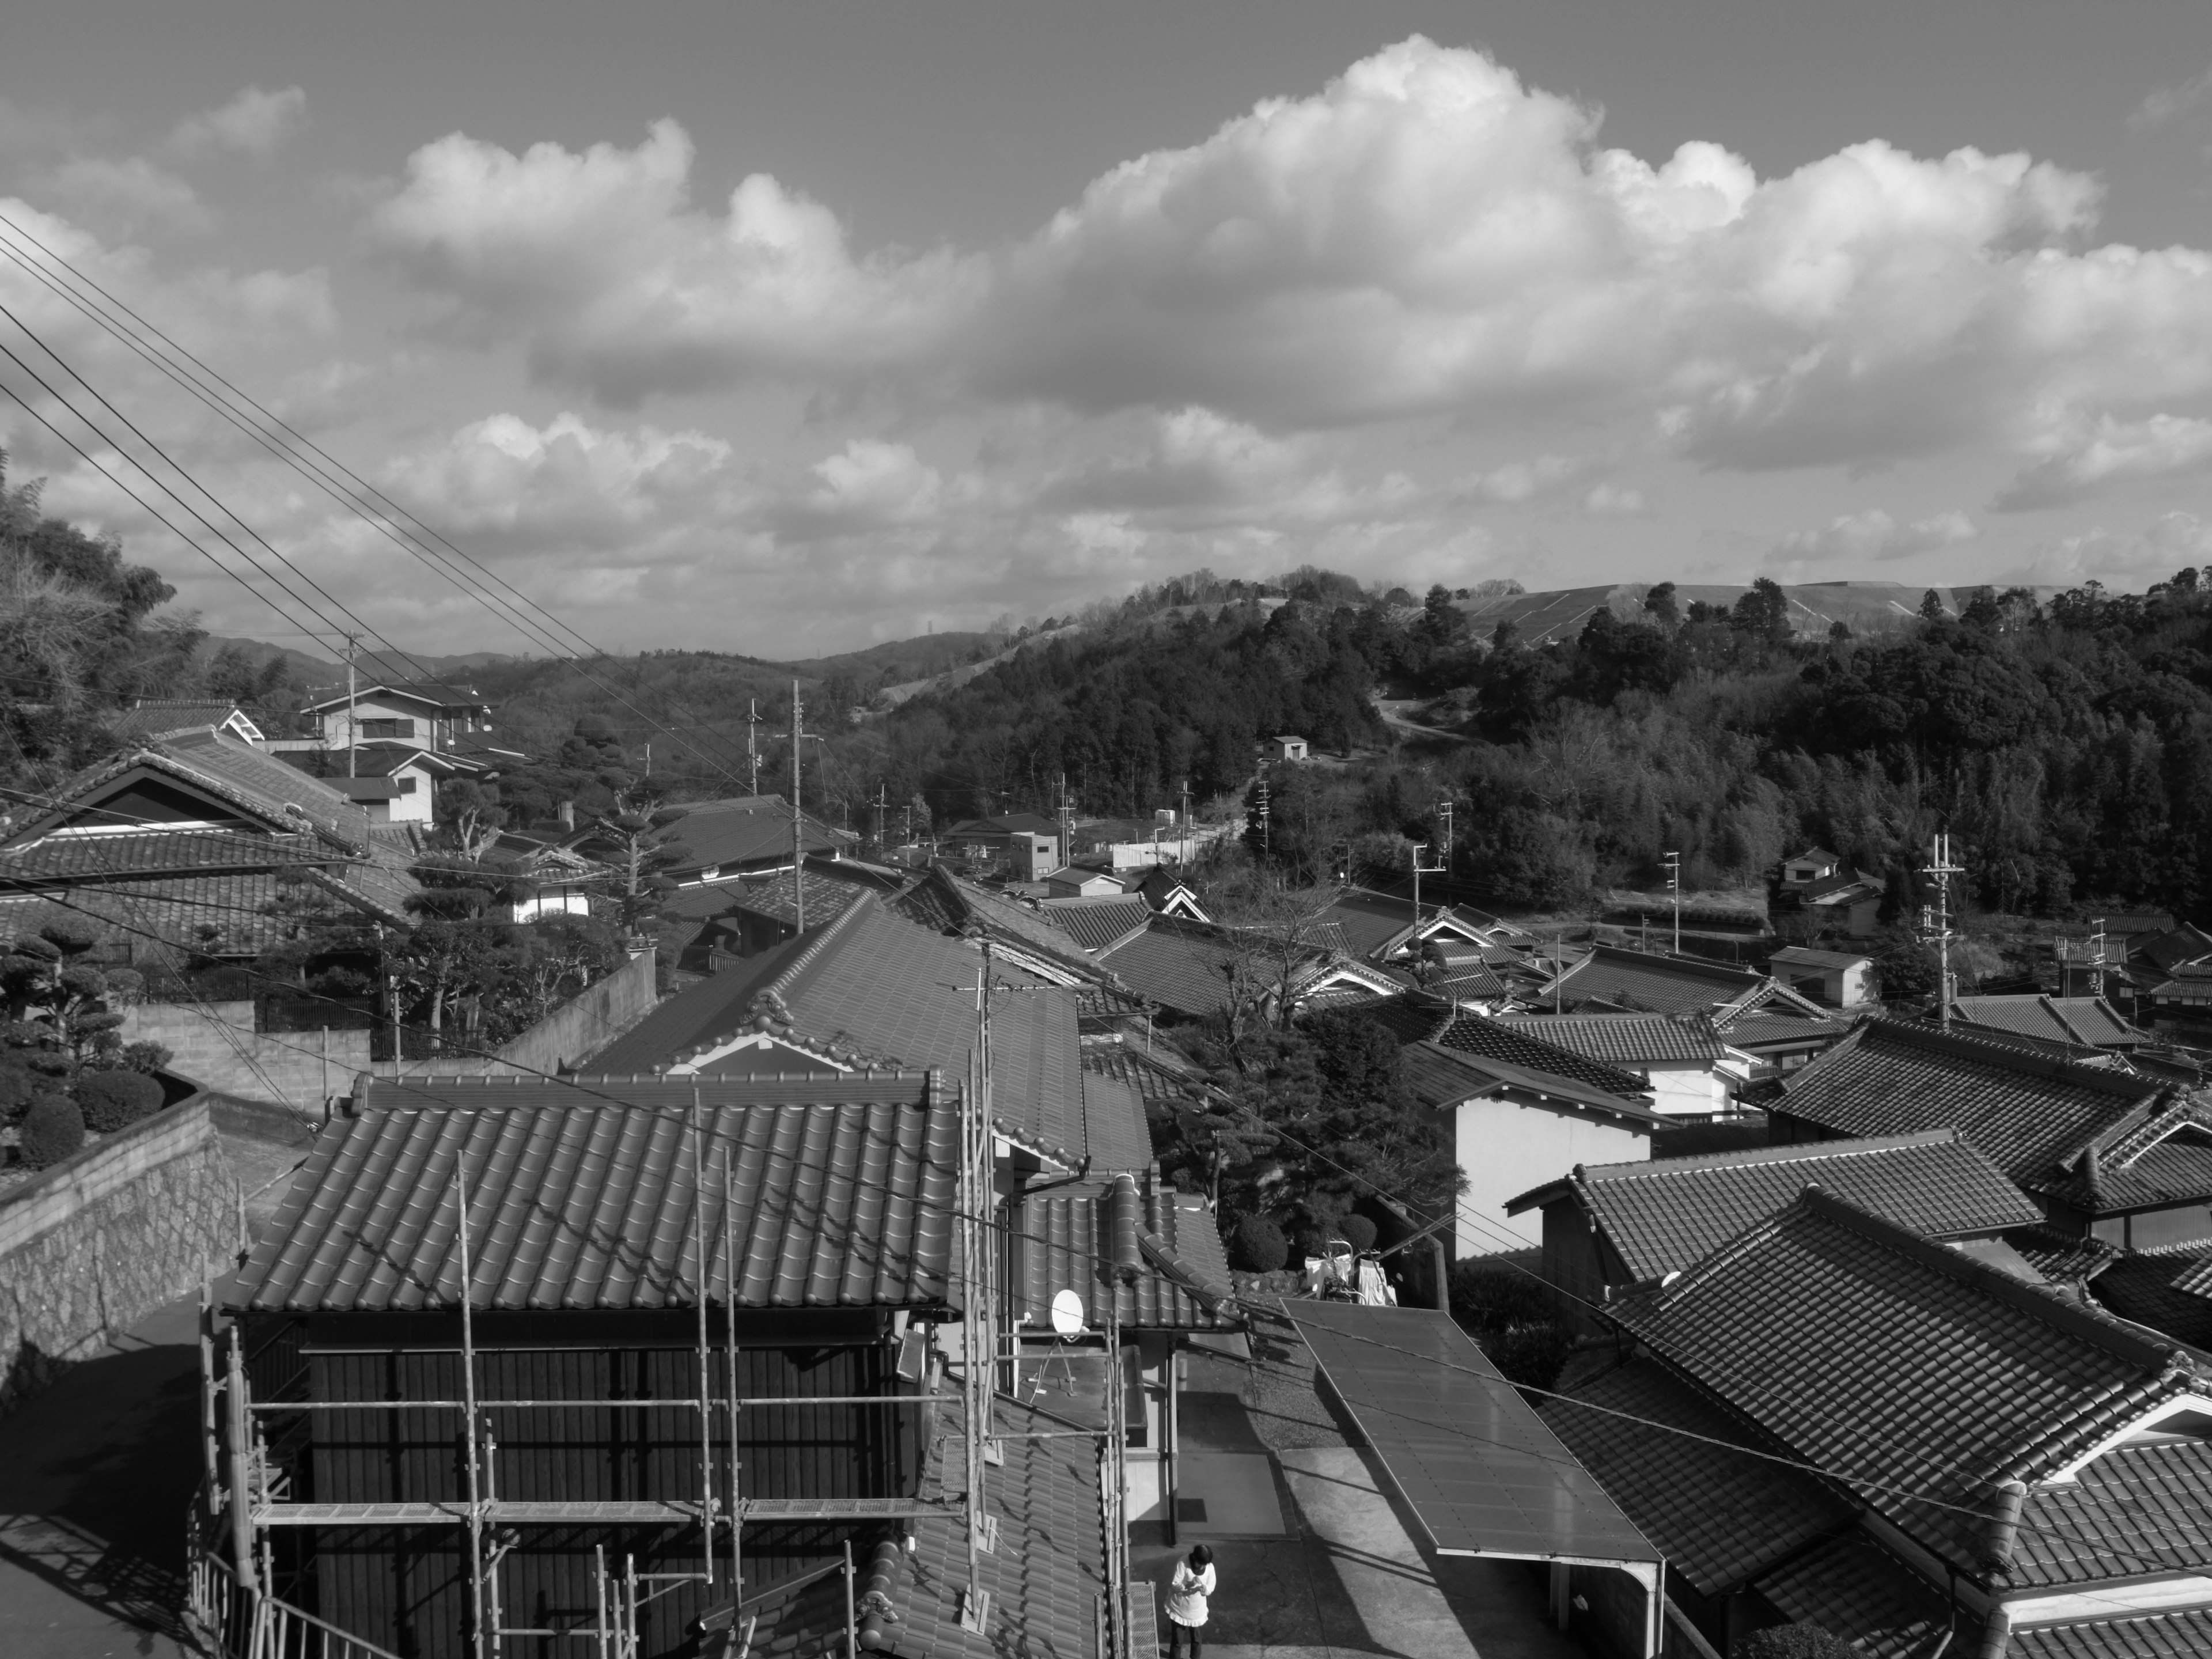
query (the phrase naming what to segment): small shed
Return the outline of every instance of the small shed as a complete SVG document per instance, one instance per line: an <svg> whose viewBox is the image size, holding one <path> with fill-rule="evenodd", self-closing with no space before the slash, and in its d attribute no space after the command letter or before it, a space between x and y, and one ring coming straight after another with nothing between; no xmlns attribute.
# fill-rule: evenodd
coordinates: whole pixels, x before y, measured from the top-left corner
<svg viewBox="0 0 2212 1659"><path fill-rule="evenodd" d="M1269 759L1275 761L1303 761L1310 758L1308 740L1300 736L1279 735L1267 740L1266 745Z"/></svg>
<svg viewBox="0 0 2212 1659"><path fill-rule="evenodd" d="M1776 952L1770 962L1770 971L1776 979L1815 1001L1834 1008L1855 1007L1875 1000L1871 958L1861 954L1826 951L1803 946L1788 946Z"/></svg>
<svg viewBox="0 0 2212 1659"><path fill-rule="evenodd" d="M1126 890L1122 879L1112 872L1102 869L1069 866L1055 870L1044 878L1049 896L1056 898L1120 897Z"/></svg>

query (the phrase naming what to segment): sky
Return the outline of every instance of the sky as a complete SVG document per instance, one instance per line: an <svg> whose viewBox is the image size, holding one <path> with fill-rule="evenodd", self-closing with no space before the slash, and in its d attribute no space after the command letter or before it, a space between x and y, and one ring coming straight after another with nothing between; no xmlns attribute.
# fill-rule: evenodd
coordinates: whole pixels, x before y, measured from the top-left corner
<svg viewBox="0 0 2212 1659"><path fill-rule="evenodd" d="M1568 0L848 0L584 6L553 0L364 6L33 0L13 9L0 66L0 212L597 645L799 657L939 629L1056 616L1187 570L1262 578L1310 562L1405 586L1856 580L2142 586L2212 558L2212 21L2200 5L1680 0L1662 8ZM0 381L188 529L119 455L152 442L384 638L419 652L532 650L529 641L192 402L15 264L0 259ZM14 402L0 398L11 481L44 477L46 508L119 538L213 629L317 649L337 611L229 580ZM58 407L32 372L100 416L106 441ZM93 405L46 348L113 406Z"/></svg>

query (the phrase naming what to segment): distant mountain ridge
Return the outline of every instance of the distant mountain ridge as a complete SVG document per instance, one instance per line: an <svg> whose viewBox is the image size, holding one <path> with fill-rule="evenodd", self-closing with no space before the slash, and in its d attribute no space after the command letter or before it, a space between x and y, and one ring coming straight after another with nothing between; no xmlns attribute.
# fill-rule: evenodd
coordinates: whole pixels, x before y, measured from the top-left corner
<svg viewBox="0 0 2212 1659"><path fill-rule="evenodd" d="M1501 623L1511 623L1526 645L1575 638L1596 609L1607 608L1624 619L1642 611L1644 598L1656 584L1638 582L1519 593L1462 601L1460 606L1476 631L1487 634ZM1825 636L1834 623L1841 621L1856 634L1877 632L1915 620L1927 586L1898 582L1849 580L1779 586L1789 602L1792 629L1802 636ZM1678 611L1686 613L1694 601L1728 610L1750 589L1750 584L1676 584L1674 596ZM1974 586L1935 586L1933 590L1949 614L1957 615L1975 590ZM2039 601L2046 601L2060 590L2053 586L2033 589Z"/></svg>

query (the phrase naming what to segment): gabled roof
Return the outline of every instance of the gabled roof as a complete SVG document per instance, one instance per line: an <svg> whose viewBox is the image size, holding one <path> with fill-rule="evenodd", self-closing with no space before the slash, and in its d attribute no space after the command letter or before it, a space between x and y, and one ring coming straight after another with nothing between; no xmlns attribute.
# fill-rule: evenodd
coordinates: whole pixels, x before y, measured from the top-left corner
<svg viewBox="0 0 2212 1659"><path fill-rule="evenodd" d="M899 913L939 933L987 937L1018 953L1027 965L1059 982L1094 981L1104 976L1104 970L1038 911L993 893L962 878L943 861L935 860L921 875L901 890L890 902Z"/></svg>
<svg viewBox="0 0 2212 1659"><path fill-rule="evenodd" d="M252 742L261 735L258 728L234 700L220 699L162 699L137 698L131 708L106 720L107 729L117 738L130 741L188 729L229 726L242 739Z"/></svg>
<svg viewBox="0 0 2212 1659"><path fill-rule="evenodd" d="M1044 919L1084 950L1103 952L1146 927L1155 912L1151 903L1139 894L1106 897L1049 900L1040 909Z"/></svg>
<svg viewBox="0 0 2212 1659"><path fill-rule="evenodd" d="M1771 963L1796 967L1805 967L1829 970L1844 970L1869 964L1871 958L1863 953L1825 951L1811 947L1793 945L1774 951L1770 959Z"/></svg>
<svg viewBox="0 0 2212 1659"><path fill-rule="evenodd" d="M2184 963L2197 962L2212 955L2212 935L2188 922L2136 945L2131 952L2162 972L2171 973Z"/></svg>
<svg viewBox="0 0 2212 1659"><path fill-rule="evenodd" d="M1850 869L1845 869L1796 890L1798 901L1803 904L1830 904L1863 897L1876 897L1882 891L1880 886Z"/></svg>
<svg viewBox="0 0 2212 1659"><path fill-rule="evenodd" d="M1638 1100L1620 1096L1559 1073L1460 1051L1424 1040L1403 1046L1404 1079L1418 1103L1433 1109L1446 1109L1470 1100L1510 1092L1532 1097L1538 1103L1596 1111L1617 1120L1657 1130L1668 1121Z"/></svg>
<svg viewBox="0 0 2212 1659"><path fill-rule="evenodd" d="M138 772L167 778L259 822L274 834L312 830L328 844L353 854L364 850L369 839L367 814L317 780L304 776L270 754L228 733L204 728L149 740L82 770L52 793L54 809L15 839L25 842L80 817L100 825L96 803L102 794Z"/></svg>
<svg viewBox="0 0 2212 1659"><path fill-rule="evenodd" d="M159 828L49 836L0 848L0 881L44 884L237 870L264 870L325 861L331 854L316 836L304 832L271 835L228 830L163 830Z"/></svg>
<svg viewBox="0 0 2212 1659"><path fill-rule="evenodd" d="M1954 1019L2079 1047L2126 1048L2150 1041L2149 1035L2133 1027L2102 997L2057 997L2039 994L1955 997L1951 1005Z"/></svg>
<svg viewBox="0 0 2212 1659"><path fill-rule="evenodd" d="M462 1291L454 1215L455 1170L468 1192L472 1305L480 1309L636 1309L696 1305L702 1280L708 1295L751 1308L931 1306L947 1301L958 1115L927 1076L878 1077L865 1099L817 1104L804 1082L711 1091L695 1138L688 1101L617 1105L576 1089L558 1104L402 1107L373 1111L327 1127L240 1278L239 1305L267 1311L366 1312L457 1307ZM489 1079L481 1096L495 1103L505 1091ZM725 1183L734 1188L734 1207L724 1216Z"/></svg>
<svg viewBox="0 0 2212 1659"><path fill-rule="evenodd" d="M767 861L788 861L792 851L793 830L790 805L778 795L730 798L683 805L677 808L684 814L652 836L654 844L679 843L690 851L679 871L733 866ZM805 851L810 854L833 851L840 845L834 833L809 815L801 815ZM587 830L576 842L588 851L597 843Z"/></svg>
<svg viewBox="0 0 2212 1659"><path fill-rule="evenodd" d="M1970 1033L1880 1018L1866 1023L1787 1080L1773 1109L1846 1136L1875 1135L1954 1126L2019 1184L2044 1189L2065 1181L2064 1165L2112 1133L2140 1124L2167 1085L2116 1071L2069 1062Z"/></svg>
<svg viewBox="0 0 2212 1659"><path fill-rule="evenodd" d="M1425 987L1374 1000L1359 1006L1362 1014L1383 1026L1404 1045L1434 1039L1462 1016L1455 1006Z"/></svg>
<svg viewBox="0 0 2212 1659"><path fill-rule="evenodd" d="M1784 865L1804 863L1839 865L1844 861L1840 854L1820 847L1814 847L1800 853L1790 855L1782 860Z"/></svg>
<svg viewBox="0 0 2212 1659"><path fill-rule="evenodd" d="M360 683L349 691L344 686L333 687L330 694L317 697L303 705L301 713L314 713L347 707L349 701L356 702L380 696L404 698L438 708L480 709L489 708L482 694L473 687L447 683L389 679Z"/></svg>
<svg viewBox="0 0 2212 1659"><path fill-rule="evenodd" d="M1509 1022L1472 1013L1462 1013L1432 1039L1442 1046L1486 1060L1503 1062L1525 1070L1575 1080L1588 1087L1624 1100L1637 1101L1647 1097L1650 1086L1640 1078L1559 1043L1549 1042L1525 1028L1533 1022Z"/></svg>
<svg viewBox="0 0 2212 1659"><path fill-rule="evenodd" d="M2188 1355L2174 1345L2060 1298L1815 1188L1762 1220L1661 1286L1616 1299L1612 1314L1657 1358L1809 1462L1858 1486L1865 1502L1969 1572L1980 1572L1987 1526L1938 1504L1986 1514L1997 1480L2038 1481L2084 1456L2157 1404L2186 1396L2199 1382Z"/></svg>
<svg viewBox="0 0 2212 1659"><path fill-rule="evenodd" d="M665 1001L593 1060L594 1066L617 1073L724 1064L714 1054L737 1039L760 1033L841 1066L933 1067L963 1078L975 1042L975 986L982 959L975 945L932 933L884 908L877 895L868 892L834 921L696 983ZM1149 1160L1150 1148L1139 1103L1120 1090L1085 1091L1080 1070L1075 1006L1069 992L994 957L992 1032L995 1116L1030 1147L1071 1162L1090 1152L1103 1169L1108 1158ZM733 1070L745 1069L745 1052L726 1056Z"/></svg>
<svg viewBox="0 0 2212 1659"><path fill-rule="evenodd" d="M1856 1507L1818 1479L1788 1467L1787 1449L1649 1359L1630 1359L1568 1389L1540 1407L1548 1425L1635 1524L1704 1595L1722 1595L1852 1522ZM1723 1449L1739 1445L1764 1457Z"/></svg>
<svg viewBox="0 0 2212 1659"><path fill-rule="evenodd" d="M1560 988L1565 1002L1573 1006L1595 1001L1627 1011L1679 1013L1702 1010L1717 1011L1733 1005L1761 988L1760 975L1694 958L1651 955L1600 944L1565 970Z"/></svg>
<svg viewBox="0 0 2212 1659"><path fill-rule="evenodd" d="M1729 1047L1714 1034L1710 1021L1695 1016L1680 1018L1659 1015L1499 1015L1498 1023L1553 1045L1618 1066L1689 1062L1711 1066L1728 1057Z"/></svg>
<svg viewBox="0 0 2212 1659"><path fill-rule="evenodd" d="M1366 957L1394 944L1411 931L1415 922L1411 902L1363 889L1350 889L1339 895L1320 918L1321 923L1335 927L1342 948L1348 955Z"/></svg>
<svg viewBox="0 0 2212 1659"><path fill-rule="evenodd" d="M1018 835L1059 836L1063 827L1057 821L1036 814L1021 813L966 820L954 825L945 833L951 838L972 838Z"/></svg>
<svg viewBox="0 0 2212 1659"><path fill-rule="evenodd" d="M1188 1016L1201 1016L1228 1006L1232 996L1231 972L1241 954L1222 929L1154 914L1143 932L1131 935L1099 958L1133 993L1162 1007Z"/></svg>
<svg viewBox="0 0 2212 1659"><path fill-rule="evenodd" d="M1570 1176L1510 1200L1507 1213L1571 1198L1613 1244L1634 1281L1650 1280L1689 1266L1814 1186L1933 1237L1952 1237L2036 1224L2042 1213L1985 1156L1947 1129L1917 1134L1770 1147L1752 1151L1577 1168Z"/></svg>

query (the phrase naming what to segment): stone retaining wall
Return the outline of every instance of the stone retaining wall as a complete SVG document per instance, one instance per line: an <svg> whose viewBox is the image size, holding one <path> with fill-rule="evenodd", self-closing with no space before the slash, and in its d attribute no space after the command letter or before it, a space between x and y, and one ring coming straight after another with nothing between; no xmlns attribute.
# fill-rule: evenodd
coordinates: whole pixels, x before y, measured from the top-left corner
<svg viewBox="0 0 2212 1659"><path fill-rule="evenodd" d="M151 1312L231 1266L239 1244L238 1187L219 1142L206 1097L195 1097L144 1119L0 1197L0 1413L11 1409Z"/></svg>

